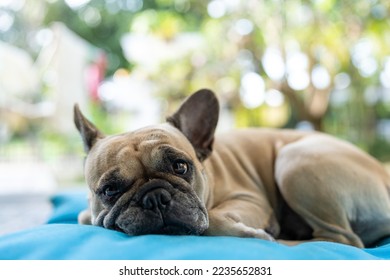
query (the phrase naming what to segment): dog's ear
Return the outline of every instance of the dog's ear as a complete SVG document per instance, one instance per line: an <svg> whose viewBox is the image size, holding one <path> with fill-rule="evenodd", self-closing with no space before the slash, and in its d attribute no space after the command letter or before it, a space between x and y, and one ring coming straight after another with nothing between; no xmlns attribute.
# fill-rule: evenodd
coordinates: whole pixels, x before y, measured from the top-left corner
<svg viewBox="0 0 390 280"><path fill-rule="evenodd" d="M87 119L84 116L81 112L77 103L74 106L74 122L82 138L84 145L84 149L87 154L91 149L98 139L100 139L104 138L104 135L98 130L94 124L93 124Z"/></svg>
<svg viewBox="0 0 390 280"><path fill-rule="evenodd" d="M167 118L168 122L180 130L184 134L194 147L198 158L202 161L208 157L212 151L212 146L214 138L214 133L218 122L219 112L219 104L215 94L210 90L206 89L202 89L189 96L177 111L171 116Z"/></svg>

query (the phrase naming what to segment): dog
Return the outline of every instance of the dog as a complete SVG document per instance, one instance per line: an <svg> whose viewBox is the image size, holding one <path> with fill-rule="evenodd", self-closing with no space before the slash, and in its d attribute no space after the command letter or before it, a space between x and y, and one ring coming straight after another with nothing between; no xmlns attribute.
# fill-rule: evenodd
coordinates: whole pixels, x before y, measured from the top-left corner
<svg viewBox="0 0 390 280"><path fill-rule="evenodd" d="M187 98L175 113L167 118L165 123L145 127L134 131L116 135L106 136L82 114L76 103L74 110L74 122L81 135L86 153L84 169L86 181L89 187L89 208L79 214L79 223L94 225L123 232L129 235L158 234L253 237L291 245L303 242L319 240L343 243L361 248L372 246L379 240L390 235L390 177L382 165L375 159L351 144L323 133L282 129L248 128L215 135L219 114L219 104L216 95L208 89L202 89Z"/></svg>

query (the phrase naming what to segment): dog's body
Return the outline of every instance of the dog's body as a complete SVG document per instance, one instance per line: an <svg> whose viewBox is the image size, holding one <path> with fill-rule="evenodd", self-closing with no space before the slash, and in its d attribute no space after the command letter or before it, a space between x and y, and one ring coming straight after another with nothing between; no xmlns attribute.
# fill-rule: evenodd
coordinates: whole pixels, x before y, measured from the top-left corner
<svg viewBox="0 0 390 280"><path fill-rule="evenodd" d="M321 133L289 130L255 129L244 129L213 137L218 118L218 103L213 93L207 90L201 90L190 97L166 123L123 134L106 137L75 108L75 122L82 136L88 154L85 165L85 174L90 190L90 209L80 215L80 222L88 223L122 231L131 235L154 233L223 235L290 240L282 242L293 243L308 240L327 240L353 245L359 247L370 246L380 239L390 235L390 178L380 163L351 144Z"/></svg>

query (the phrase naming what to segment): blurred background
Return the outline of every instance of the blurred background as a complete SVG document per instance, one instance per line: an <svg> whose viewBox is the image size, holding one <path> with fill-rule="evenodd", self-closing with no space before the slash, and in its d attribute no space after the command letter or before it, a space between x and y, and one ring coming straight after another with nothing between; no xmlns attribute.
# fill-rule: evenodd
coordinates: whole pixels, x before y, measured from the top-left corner
<svg viewBox="0 0 390 280"><path fill-rule="evenodd" d="M72 106L76 101L88 117L105 133L117 133L160 122L179 105L182 99L198 89L207 87L215 91L220 99L222 109L219 130L250 126L306 129L323 131L351 141L385 163L390 159L390 0L212 0L208 1L186 0L0 0L0 204L4 205L27 194L41 197L66 188L84 186L82 168L84 155L80 138L73 124Z"/></svg>

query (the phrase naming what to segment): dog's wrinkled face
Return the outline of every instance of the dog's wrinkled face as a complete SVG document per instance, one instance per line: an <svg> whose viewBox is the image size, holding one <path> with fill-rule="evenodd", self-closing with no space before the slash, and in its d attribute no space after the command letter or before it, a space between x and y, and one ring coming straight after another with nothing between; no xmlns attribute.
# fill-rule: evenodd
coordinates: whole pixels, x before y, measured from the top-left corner
<svg viewBox="0 0 390 280"><path fill-rule="evenodd" d="M213 93L207 90L201 90L189 98L174 115L168 118L168 123L148 127L131 132L112 136L105 136L90 122L82 114L76 105L75 110L75 123L82 137L87 155L85 163L85 176L90 189L90 197L91 223L99 226L124 232L130 235L151 234L191 234L198 235L208 228L208 218L205 202L207 195L207 179L203 171L202 161L211 153L214 132L218 117L218 103Z"/></svg>
<svg viewBox="0 0 390 280"><path fill-rule="evenodd" d="M207 212L201 197L203 193L204 179L201 173L202 167L197 159L193 148L186 138L167 125L158 127L147 128L137 131L119 135L107 137L97 142L90 152L86 160L85 170L87 175L86 179L91 189L94 203L92 211L93 224L121 231L131 235L154 233L181 234L201 234L208 226Z"/></svg>

